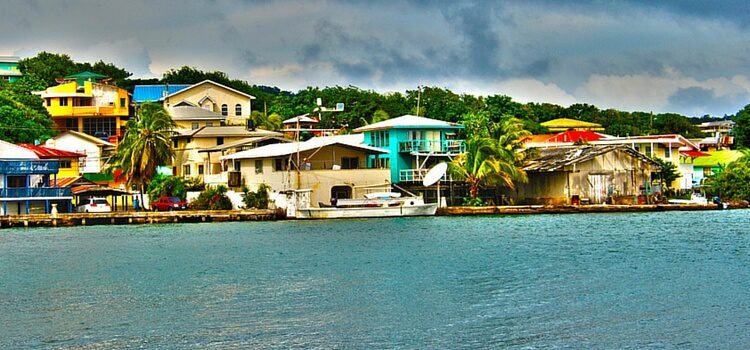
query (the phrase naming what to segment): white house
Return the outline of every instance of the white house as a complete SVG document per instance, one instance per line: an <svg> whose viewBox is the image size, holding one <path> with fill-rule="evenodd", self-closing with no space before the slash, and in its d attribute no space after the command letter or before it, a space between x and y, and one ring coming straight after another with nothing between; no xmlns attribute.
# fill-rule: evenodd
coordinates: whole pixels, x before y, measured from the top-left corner
<svg viewBox="0 0 750 350"><path fill-rule="evenodd" d="M102 172L104 164L108 161L109 157L116 147L111 143L81 132L73 131L67 131L51 139L46 141L45 146L62 150L84 154L86 155L84 162L80 168L80 172L84 174L94 174Z"/></svg>

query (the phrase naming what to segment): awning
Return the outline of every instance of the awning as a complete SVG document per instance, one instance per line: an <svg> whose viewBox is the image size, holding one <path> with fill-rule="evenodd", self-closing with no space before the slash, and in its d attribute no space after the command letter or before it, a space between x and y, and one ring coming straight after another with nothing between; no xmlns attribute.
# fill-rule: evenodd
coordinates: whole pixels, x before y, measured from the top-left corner
<svg viewBox="0 0 750 350"><path fill-rule="evenodd" d="M710 156L710 154L699 151L696 151L692 150L690 151L679 151L680 155L691 157L701 157Z"/></svg>

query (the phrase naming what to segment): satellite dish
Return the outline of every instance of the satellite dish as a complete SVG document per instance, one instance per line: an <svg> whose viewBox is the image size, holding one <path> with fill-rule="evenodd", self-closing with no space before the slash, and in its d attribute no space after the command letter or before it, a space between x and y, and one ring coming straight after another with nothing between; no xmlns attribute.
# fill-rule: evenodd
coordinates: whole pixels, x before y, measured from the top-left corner
<svg viewBox="0 0 750 350"><path fill-rule="evenodd" d="M445 175L448 168L448 163L442 162L432 167L427 173L423 179L423 186L427 187L432 185L436 183Z"/></svg>

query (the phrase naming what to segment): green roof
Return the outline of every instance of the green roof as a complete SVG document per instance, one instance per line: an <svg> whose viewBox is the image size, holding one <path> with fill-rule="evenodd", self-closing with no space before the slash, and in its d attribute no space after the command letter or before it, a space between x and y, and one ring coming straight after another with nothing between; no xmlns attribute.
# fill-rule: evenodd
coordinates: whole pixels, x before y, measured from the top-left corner
<svg viewBox="0 0 750 350"><path fill-rule="evenodd" d="M717 164L722 164L726 165L733 162L738 159L742 156L742 152L735 150L721 150L719 151L715 151L707 152L710 156L696 158L693 163L693 167L714 167L719 165Z"/></svg>
<svg viewBox="0 0 750 350"><path fill-rule="evenodd" d="M79 85L83 85L83 82L87 81L96 82L104 79L109 77L104 75L88 71L82 72L70 75L64 77L64 79L69 80L75 80Z"/></svg>

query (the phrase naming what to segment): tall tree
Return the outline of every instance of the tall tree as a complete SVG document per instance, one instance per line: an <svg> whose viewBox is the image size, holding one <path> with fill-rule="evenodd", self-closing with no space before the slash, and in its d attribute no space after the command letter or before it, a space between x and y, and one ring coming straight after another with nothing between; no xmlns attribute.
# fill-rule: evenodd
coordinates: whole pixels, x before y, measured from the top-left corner
<svg viewBox="0 0 750 350"><path fill-rule="evenodd" d="M506 186L513 189L517 181L525 182L527 178L523 169L516 165L514 157L509 157L509 153L502 149L496 140L490 138L474 137L466 140L466 152L453 159L449 166L451 173L455 179L465 181L469 187L469 193L472 199L478 198L479 190L481 186Z"/></svg>
<svg viewBox="0 0 750 350"><path fill-rule="evenodd" d="M171 163L173 155L171 137L176 124L160 103L145 103L139 107L136 117L128 121L126 131L114 157L113 167L120 169L127 178L128 185L138 188L142 196L151 180L155 177L159 166ZM143 203L143 197L140 202Z"/></svg>
<svg viewBox="0 0 750 350"><path fill-rule="evenodd" d="M731 119L736 123L733 130L733 133L735 137L735 144L737 147L741 147L745 148L750 147L750 104L748 104Z"/></svg>
<svg viewBox="0 0 750 350"><path fill-rule="evenodd" d="M52 126L52 120L45 108L40 97L32 94L31 91L43 88L44 82L31 76L24 76L13 84L0 79L0 139L14 143L29 143L42 142L55 135Z"/></svg>

